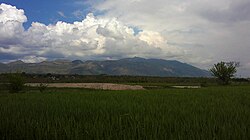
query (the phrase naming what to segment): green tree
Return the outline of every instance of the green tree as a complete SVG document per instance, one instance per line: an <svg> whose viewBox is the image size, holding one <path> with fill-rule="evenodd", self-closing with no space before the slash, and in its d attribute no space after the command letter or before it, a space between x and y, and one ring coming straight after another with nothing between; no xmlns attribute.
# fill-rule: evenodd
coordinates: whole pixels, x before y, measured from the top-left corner
<svg viewBox="0 0 250 140"><path fill-rule="evenodd" d="M23 90L25 86L25 83L24 78L22 73L21 73L15 72L17 73L11 73L8 75L9 83L9 89L11 93L15 93L19 92Z"/></svg>
<svg viewBox="0 0 250 140"><path fill-rule="evenodd" d="M239 66L239 62L220 62L216 64L214 64L214 66L210 69L210 73L211 72L213 76L217 77L220 83L224 85L228 85L230 81L231 78L234 77L234 76L237 71L237 67Z"/></svg>

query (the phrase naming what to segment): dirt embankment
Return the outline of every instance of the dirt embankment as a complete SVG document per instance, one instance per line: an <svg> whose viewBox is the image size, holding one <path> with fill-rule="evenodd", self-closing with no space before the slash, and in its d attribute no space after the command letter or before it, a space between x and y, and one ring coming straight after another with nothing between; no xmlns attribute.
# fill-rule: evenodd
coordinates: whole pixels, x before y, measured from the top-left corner
<svg viewBox="0 0 250 140"><path fill-rule="evenodd" d="M43 83L49 87L64 88L83 88L94 89L111 90L145 90L142 86L138 85L127 85L121 84L105 83ZM30 86L35 87L40 85L40 83L27 83L26 85Z"/></svg>

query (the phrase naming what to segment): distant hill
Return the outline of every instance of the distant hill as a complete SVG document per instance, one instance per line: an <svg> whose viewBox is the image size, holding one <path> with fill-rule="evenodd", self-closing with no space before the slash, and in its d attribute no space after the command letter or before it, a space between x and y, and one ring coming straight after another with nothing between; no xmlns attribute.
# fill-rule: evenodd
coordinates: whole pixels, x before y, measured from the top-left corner
<svg viewBox="0 0 250 140"><path fill-rule="evenodd" d="M49 73L60 74L69 74L92 75L98 75L102 74L113 75L120 75L153 76L159 76L164 77L162 76L177 77L207 77L211 75L208 71L200 69L188 64L173 60L153 59L147 59L136 57L132 58L128 58L117 60L96 61L88 60L90 61L73 60L75 61L64 60L46 61L39 63L25 63L21 61L12 62L7 64L0 63L0 73L6 72L10 72L19 71L28 73L43 74Z"/></svg>

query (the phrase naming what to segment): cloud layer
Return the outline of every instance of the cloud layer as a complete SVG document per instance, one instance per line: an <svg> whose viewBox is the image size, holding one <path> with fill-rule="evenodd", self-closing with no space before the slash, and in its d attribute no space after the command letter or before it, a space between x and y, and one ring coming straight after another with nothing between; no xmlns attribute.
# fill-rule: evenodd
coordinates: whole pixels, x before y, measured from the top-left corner
<svg viewBox="0 0 250 140"><path fill-rule="evenodd" d="M87 15L85 19L79 22L77 21L71 24L59 21L55 24L45 25L38 22L33 22L30 28L24 31L22 24L27 21L26 17L23 10L20 10L13 6L1 4L0 22L1 26L0 34L2 35L0 38L0 53L3 54L5 53L11 55L17 56L21 59L28 62L33 62L48 59L64 58L73 59L104 59L111 58L115 59L119 58L136 56L147 57L158 57L166 55L172 56L181 55L181 51L176 48L167 47L166 42L162 35L157 32L151 31L141 31L135 35L134 29L120 22L115 18L97 18L91 13Z"/></svg>
<svg viewBox="0 0 250 140"><path fill-rule="evenodd" d="M243 69L250 61L250 56L245 52L250 52L250 42L249 38L250 34L250 4L249 0L201 0L191 0L187 1L175 0L156 0L152 1L146 0L107 0L101 1L97 0L91 3L92 7L97 11L105 12L104 17L119 17L120 21L137 27L144 30L151 30L160 33L164 39L167 39L168 45L181 48L185 52L182 57L177 59L205 68L210 68L212 64L221 61L240 61L242 66L240 69L245 76L250 75L250 70Z"/></svg>
<svg viewBox="0 0 250 140"><path fill-rule="evenodd" d="M238 75L249 76L250 50L250 19L249 0L240 0L236 1L232 0L202 0L179 1L167 0L156 0L152 1L146 0L95 0L82 3L89 5L93 9L93 13L102 13L95 16L90 12L81 22L81 19L72 23L68 23L60 21L54 24L47 25L37 22L33 22L31 26L25 31L23 25L27 20L23 9L18 9L14 6L3 4L0 5L0 62L20 59L27 62L34 62L43 61L47 59L56 59L60 58L71 59L114 59L137 56L142 57L153 58L174 59L193 64L202 68L208 69L214 63L221 61L240 61L242 66ZM80 10L72 13L79 18L83 17ZM62 11L55 13L66 17Z"/></svg>

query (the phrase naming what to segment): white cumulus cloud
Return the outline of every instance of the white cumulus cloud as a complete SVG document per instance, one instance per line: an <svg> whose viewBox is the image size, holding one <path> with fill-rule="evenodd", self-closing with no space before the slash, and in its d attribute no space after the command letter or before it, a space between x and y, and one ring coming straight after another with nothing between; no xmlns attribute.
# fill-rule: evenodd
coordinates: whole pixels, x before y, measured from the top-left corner
<svg viewBox="0 0 250 140"><path fill-rule="evenodd" d="M23 23L27 21L24 11L13 6L5 4L0 4L0 54L14 60L17 58L31 62L34 62L45 59L55 59L59 58L72 59L112 59L135 56L152 58L175 59L180 60L207 69L214 63L221 61L240 61L245 75L250 74L248 66L250 58L249 52L250 20L249 0L222 0L218 1L212 0L192 0L188 1L156 0L152 1L146 0L110 0L106 1L95 0L91 1L78 1L82 3L87 3L95 12L103 14L96 16L90 12L83 20L76 21L72 23L68 23L60 21L54 24L47 25L37 22L33 22L27 30L24 30ZM78 18L83 17L81 10L73 13ZM8 61L8 58L3 59Z"/></svg>
<svg viewBox="0 0 250 140"><path fill-rule="evenodd" d="M22 62L29 63L36 63L41 62L46 60L48 59L44 57L30 56L26 56L20 60L24 61Z"/></svg>
<svg viewBox="0 0 250 140"><path fill-rule="evenodd" d="M23 10L20 10L16 9L16 7L5 4L1 4L0 7L0 39L1 45L5 45L4 46L11 44L15 44L19 42L20 42L21 37L24 30L22 24L27 21L27 19L25 15Z"/></svg>
<svg viewBox="0 0 250 140"><path fill-rule="evenodd" d="M179 54L177 59L207 69L211 67L213 63L224 61L240 61L243 66L248 64L250 59L250 55L246 54L246 52L250 52L250 42L249 38L250 34L250 4L249 0L190 0L186 1L180 0L108 0L102 1L96 0L91 2L92 8L99 12L103 12L102 17L117 17L121 22L144 30L143 36L140 38L150 44L155 44L152 42L159 42L163 39L167 44L162 47L166 54L172 50L172 53L162 58L168 58L172 54ZM147 35L146 31L150 31L152 36ZM161 37L156 37L158 33Z"/></svg>
<svg viewBox="0 0 250 140"><path fill-rule="evenodd" d="M22 24L27 21L24 11L9 5L3 4L1 5L0 22L2 23L1 34L6 35L7 33L11 33L11 35L0 37L0 53L18 54L22 56L21 59L27 62L36 62L41 60L61 58L74 59L95 59L118 58L138 56L143 57L151 57L156 58L181 55L182 52L176 47L167 46L166 39L158 32L147 30L143 30L136 35L133 28L123 23L116 18L100 17L96 17L91 13L86 16L82 21L77 21L73 23L68 23L59 21L55 24L46 25L38 22L33 22L27 30L24 30ZM5 43L6 40L9 40L9 43ZM17 42L13 40L20 40Z"/></svg>

